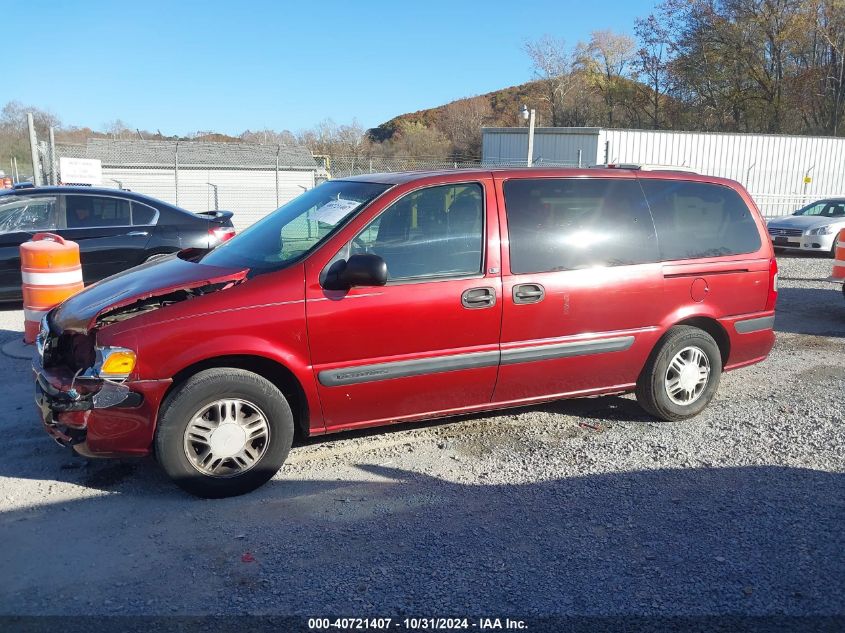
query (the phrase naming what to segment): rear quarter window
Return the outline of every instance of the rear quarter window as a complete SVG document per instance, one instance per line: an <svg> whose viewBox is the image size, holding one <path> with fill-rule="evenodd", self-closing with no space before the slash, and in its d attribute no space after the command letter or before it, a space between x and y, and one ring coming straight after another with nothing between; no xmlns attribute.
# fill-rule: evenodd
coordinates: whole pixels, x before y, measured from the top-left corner
<svg viewBox="0 0 845 633"><path fill-rule="evenodd" d="M144 226L153 224L156 218L157 214L156 210L151 207L141 203L136 202L132 202L132 224L136 226Z"/></svg>
<svg viewBox="0 0 845 633"><path fill-rule="evenodd" d="M750 210L737 192L726 186L697 182L641 179L641 184L653 216L662 260L677 260L753 253L761 247L761 241L759 231Z"/></svg>

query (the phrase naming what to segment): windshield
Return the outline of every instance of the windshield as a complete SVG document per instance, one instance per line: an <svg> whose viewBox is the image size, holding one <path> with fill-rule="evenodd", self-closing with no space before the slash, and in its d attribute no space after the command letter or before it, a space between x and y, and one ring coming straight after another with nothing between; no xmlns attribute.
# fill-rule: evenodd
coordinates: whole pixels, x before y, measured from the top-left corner
<svg viewBox="0 0 845 633"><path fill-rule="evenodd" d="M55 196L23 196L5 195L0 198L0 233L23 232L30 232L42 230L55 230L54 212L55 208Z"/></svg>
<svg viewBox="0 0 845 633"><path fill-rule="evenodd" d="M393 185L347 181L328 181L302 194L228 241L208 253L200 260L204 263L224 267L248 267L254 270L265 270L274 269L299 258L312 250L338 228L356 212Z"/></svg>

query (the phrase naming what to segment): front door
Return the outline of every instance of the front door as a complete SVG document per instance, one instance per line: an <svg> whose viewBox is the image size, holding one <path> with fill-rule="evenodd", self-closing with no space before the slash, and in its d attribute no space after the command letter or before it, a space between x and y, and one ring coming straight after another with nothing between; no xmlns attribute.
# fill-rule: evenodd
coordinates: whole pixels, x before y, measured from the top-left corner
<svg viewBox="0 0 845 633"><path fill-rule="evenodd" d="M515 402L567 394L581 393L634 383L656 338L662 300L663 278L652 219L636 179L532 178L498 182L505 210L509 247L503 254L503 312L501 368L494 398L495 402Z"/></svg>
<svg viewBox="0 0 845 633"><path fill-rule="evenodd" d="M327 430L375 424L489 404L495 383L499 356L498 346L502 311L498 245L498 225L491 181L431 186L408 193L391 204L341 249L335 259L358 253L374 253L386 260L389 280L384 287L355 287L347 291L325 291L319 284L320 270L309 270L306 311L311 353Z"/></svg>

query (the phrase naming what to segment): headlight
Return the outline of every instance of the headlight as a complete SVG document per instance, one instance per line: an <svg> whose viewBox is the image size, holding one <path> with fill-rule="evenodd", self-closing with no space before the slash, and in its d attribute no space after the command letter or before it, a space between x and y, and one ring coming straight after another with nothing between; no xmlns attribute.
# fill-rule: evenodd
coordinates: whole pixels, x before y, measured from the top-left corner
<svg viewBox="0 0 845 633"><path fill-rule="evenodd" d="M820 227L810 230L809 233L811 235L826 235L834 233L835 229L832 225L828 225Z"/></svg>
<svg viewBox="0 0 845 633"><path fill-rule="evenodd" d="M47 321L47 316L45 313L40 322L40 329L38 334L36 337L36 349L39 357L43 360L44 350L49 337L49 327Z"/></svg>
<svg viewBox="0 0 845 633"><path fill-rule="evenodd" d="M96 361L94 367L94 375L100 378L115 380L122 380L128 377L135 368L136 360L136 356L135 352L127 348L115 347L96 347Z"/></svg>

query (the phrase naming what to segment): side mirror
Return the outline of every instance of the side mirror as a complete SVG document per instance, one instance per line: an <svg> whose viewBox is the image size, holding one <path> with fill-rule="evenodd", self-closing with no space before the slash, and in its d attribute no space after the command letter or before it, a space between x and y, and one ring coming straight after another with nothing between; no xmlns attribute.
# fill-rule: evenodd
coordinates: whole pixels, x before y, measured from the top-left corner
<svg viewBox="0 0 845 633"><path fill-rule="evenodd" d="M330 290L345 290L355 286L382 286L386 284L388 277L387 264L380 256L373 254L354 254L347 260L339 260L332 265L327 272L323 287Z"/></svg>

